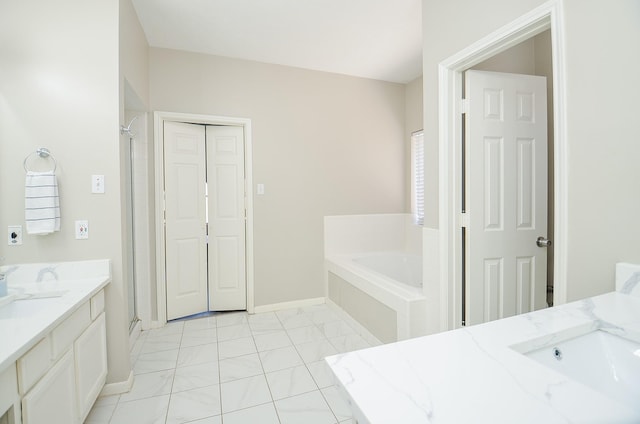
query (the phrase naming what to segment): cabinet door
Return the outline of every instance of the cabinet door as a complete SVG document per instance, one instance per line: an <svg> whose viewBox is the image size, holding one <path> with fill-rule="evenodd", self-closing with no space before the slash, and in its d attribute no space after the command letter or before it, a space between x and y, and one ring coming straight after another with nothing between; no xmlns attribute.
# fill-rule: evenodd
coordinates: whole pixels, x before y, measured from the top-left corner
<svg viewBox="0 0 640 424"><path fill-rule="evenodd" d="M76 341L74 346L75 356L75 367L79 414L81 418L85 418L102 389L104 385L107 373L106 327L105 320L105 314L101 313L97 319L92 323Z"/></svg>
<svg viewBox="0 0 640 424"><path fill-rule="evenodd" d="M0 415L0 424L13 424L21 422L20 413L20 407L19 403L20 399L18 389L18 382L16 368L17 365L13 364L0 373Z"/></svg>
<svg viewBox="0 0 640 424"><path fill-rule="evenodd" d="M23 424L79 423L77 411L76 397L72 395L75 391L75 380L73 351L69 350L45 375L22 400Z"/></svg>

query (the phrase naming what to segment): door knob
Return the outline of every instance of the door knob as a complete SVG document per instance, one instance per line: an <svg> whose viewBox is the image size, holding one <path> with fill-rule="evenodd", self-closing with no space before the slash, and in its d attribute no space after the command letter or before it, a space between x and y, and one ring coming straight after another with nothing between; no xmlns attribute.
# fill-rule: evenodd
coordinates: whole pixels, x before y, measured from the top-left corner
<svg viewBox="0 0 640 424"><path fill-rule="evenodd" d="M537 238L536 243L538 247L548 247L552 245L552 241L542 236L541 236Z"/></svg>

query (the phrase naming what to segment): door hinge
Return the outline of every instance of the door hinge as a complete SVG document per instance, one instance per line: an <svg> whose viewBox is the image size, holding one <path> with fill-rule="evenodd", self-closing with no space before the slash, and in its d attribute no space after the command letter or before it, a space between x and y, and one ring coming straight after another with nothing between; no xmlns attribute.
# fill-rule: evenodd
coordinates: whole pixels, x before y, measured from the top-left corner
<svg viewBox="0 0 640 424"><path fill-rule="evenodd" d="M162 196L162 216L163 222L166 226L166 193L167 192L163 191Z"/></svg>
<svg viewBox="0 0 640 424"><path fill-rule="evenodd" d="M461 99L460 102L460 113L463 114L467 113L469 112L470 104L469 99Z"/></svg>
<svg viewBox="0 0 640 424"><path fill-rule="evenodd" d="M459 216L459 227L466 228L470 227L469 226L469 217L468 213L462 212Z"/></svg>

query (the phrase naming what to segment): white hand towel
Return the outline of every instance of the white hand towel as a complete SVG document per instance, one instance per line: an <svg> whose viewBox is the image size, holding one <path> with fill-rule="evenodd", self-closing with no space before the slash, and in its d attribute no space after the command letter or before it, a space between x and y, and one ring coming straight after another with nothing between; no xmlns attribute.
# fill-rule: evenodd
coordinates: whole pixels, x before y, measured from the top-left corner
<svg viewBox="0 0 640 424"><path fill-rule="evenodd" d="M45 235L56 231L60 231L60 212L58 190L56 175L52 171L44 172L38 172L28 171L26 176L25 189L25 210L26 230L28 234L34 234Z"/></svg>

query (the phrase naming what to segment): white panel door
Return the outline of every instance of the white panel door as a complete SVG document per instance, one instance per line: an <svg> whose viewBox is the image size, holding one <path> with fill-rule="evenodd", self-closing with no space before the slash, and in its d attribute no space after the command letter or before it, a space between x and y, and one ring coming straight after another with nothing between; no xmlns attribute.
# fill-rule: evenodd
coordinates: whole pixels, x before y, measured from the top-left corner
<svg viewBox="0 0 640 424"><path fill-rule="evenodd" d="M205 195L205 126L173 122L165 122L164 127L165 216L167 320L207 311L207 278Z"/></svg>
<svg viewBox="0 0 640 424"><path fill-rule="evenodd" d="M547 154L546 77L478 71L467 71L465 77L466 95L470 105L465 117L466 167L465 188L466 212L469 216L466 241L466 324L471 325L527 312L545 307L546 291L546 249L536 246L537 237L547 237Z"/></svg>
<svg viewBox="0 0 640 424"><path fill-rule="evenodd" d="M245 192L244 143L243 128L230 126L206 126L207 150L208 220L209 228L208 237L209 309L213 311L234 310L246 310L245 232Z"/></svg>

